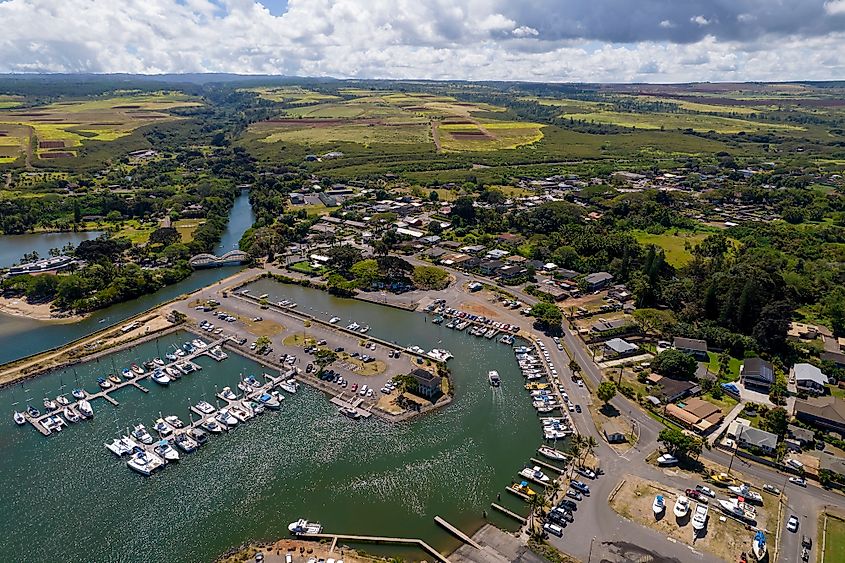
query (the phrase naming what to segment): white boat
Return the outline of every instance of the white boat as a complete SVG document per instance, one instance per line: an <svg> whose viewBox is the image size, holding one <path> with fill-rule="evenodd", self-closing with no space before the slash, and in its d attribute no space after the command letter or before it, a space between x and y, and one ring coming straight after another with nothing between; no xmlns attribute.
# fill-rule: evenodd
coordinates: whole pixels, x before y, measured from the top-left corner
<svg viewBox="0 0 845 563"><path fill-rule="evenodd" d="M361 416L358 410L354 408L348 407L339 407L338 412L342 415L355 420L359 419Z"/></svg>
<svg viewBox="0 0 845 563"><path fill-rule="evenodd" d="M191 341L191 342L194 347L198 349L202 349L207 347L206 343L200 339L195 339Z"/></svg>
<svg viewBox="0 0 845 563"><path fill-rule="evenodd" d="M175 429L184 428L184 423L175 415L171 415L164 417L165 422Z"/></svg>
<svg viewBox="0 0 845 563"><path fill-rule="evenodd" d="M70 402L64 395L60 395L56 397L56 401L59 405L63 406L66 406L70 404Z"/></svg>
<svg viewBox="0 0 845 563"><path fill-rule="evenodd" d="M364 326L360 328L358 332L363 334L367 333L370 329L370 327L368 326Z"/></svg>
<svg viewBox="0 0 845 563"><path fill-rule="evenodd" d="M197 442L191 438L188 434L184 433L180 433L175 437L174 442L179 449L186 453L192 452L196 450L198 446Z"/></svg>
<svg viewBox="0 0 845 563"><path fill-rule="evenodd" d="M237 418L231 414L227 408L224 408L219 410L215 418L218 422L226 427L232 427L237 426L238 422Z"/></svg>
<svg viewBox="0 0 845 563"><path fill-rule="evenodd" d="M153 437L148 432L143 424L139 424L134 427L132 433L133 438L134 438L145 444L149 445L153 443L154 441Z"/></svg>
<svg viewBox="0 0 845 563"><path fill-rule="evenodd" d="M657 460L658 465L663 466L668 466L675 465L679 462L677 458L669 454L664 454L659 456Z"/></svg>
<svg viewBox="0 0 845 563"><path fill-rule="evenodd" d="M356 322L352 322L351 324L347 325L346 329L353 331L357 331L360 327L360 325Z"/></svg>
<svg viewBox="0 0 845 563"><path fill-rule="evenodd" d="M176 349L175 352L175 356L179 357L183 357L187 355L187 354L184 350L180 349Z"/></svg>
<svg viewBox="0 0 845 563"><path fill-rule="evenodd" d="M234 405L230 405L229 410L230 414L236 418L240 422L245 422L253 417L237 404L232 404Z"/></svg>
<svg viewBox="0 0 845 563"><path fill-rule="evenodd" d="M259 403L272 410L278 410L280 407L280 401L275 397L269 393L262 393L258 398Z"/></svg>
<svg viewBox="0 0 845 563"><path fill-rule="evenodd" d="M52 411L57 409L58 407L57 403L55 401L45 397L43 402L44 408L48 411Z"/></svg>
<svg viewBox="0 0 845 563"><path fill-rule="evenodd" d="M152 374L151 378L157 383L164 386L168 385L171 381L170 376L159 370L157 370Z"/></svg>
<svg viewBox="0 0 845 563"><path fill-rule="evenodd" d="M175 367L171 366L166 366L163 371L173 380L179 379L182 377L182 373Z"/></svg>
<svg viewBox="0 0 845 563"><path fill-rule="evenodd" d="M160 440L154 448L155 453L159 456L163 458L167 462L174 462L179 460L179 455L178 451L173 448L167 440Z"/></svg>
<svg viewBox="0 0 845 563"><path fill-rule="evenodd" d="M756 514L746 508L745 503L740 503L737 499L727 500L718 499L718 502L723 512L738 519L745 521L755 521Z"/></svg>
<svg viewBox="0 0 845 563"><path fill-rule="evenodd" d="M84 418L89 418L93 417L94 413L93 409L88 401L82 398L77 405L77 409L81 416L86 417Z"/></svg>
<svg viewBox="0 0 845 563"><path fill-rule="evenodd" d="M454 357L448 350L434 348L425 355L437 361L445 362Z"/></svg>
<svg viewBox="0 0 845 563"><path fill-rule="evenodd" d="M166 364L165 363L161 358L157 357L152 360L154 364L155 364L160 367L162 367Z"/></svg>
<svg viewBox="0 0 845 563"><path fill-rule="evenodd" d="M709 509L708 505L703 503L698 503L695 510L692 520L692 524L693 530L697 533L703 530L706 525Z"/></svg>
<svg viewBox="0 0 845 563"><path fill-rule="evenodd" d="M746 483L741 485L734 485L728 486L728 490L738 496L762 505L763 500L762 495L750 489L750 484Z"/></svg>
<svg viewBox="0 0 845 563"><path fill-rule="evenodd" d="M656 495L652 506L655 516L659 515L664 512L665 508L665 503L663 495Z"/></svg>
<svg viewBox="0 0 845 563"><path fill-rule="evenodd" d="M165 421L161 418L156 420L153 429L161 435L159 436L166 437L173 433L173 428Z"/></svg>
<svg viewBox="0 0 845 563"><path fill-rule="evenodd" d="M293 378L283 381L279 383L279 387L283 390L289 393L294 394L296 393L299 385L297 381Z"/></svg>
<svg viewBox="0 0 845 563"><path fill-rule="evenodd" d="M106 443L104 446L117 456L121 457L132 452L134 448L138 446L135 442L131 441L128 437L123 437L118 439L114 439L111 443Z"/></svg>
<svg viewBox="0 0 845 563"><path fill-rule="evenodd" d="M221 392L221 396L225 399L230 400L236 400L238 397L232 390L230 387L227 386L223 388Z"/></svg>
<svg viewBox="0 0 845 563"><path fill-rule="evenodd" d="M538 451L540 454L550 459L558 461L566 461L569 457L568 455L553 448L544 445L539 447Z"/></svg>
<svg viewBox="0 0 845 563"><path fill-rule="evenodd" d="M196 406L197 410L204 414L211 414L216 411L215 407L206 401L200 401Z"/></svg>
<svg viewBox="0 0 845 563"><path fill-rule="evenodd" d="M337 316L333 317L329 320L329 323L333 324L337 323L340 319L340 317L335 317Z"/></svg>
<svg viewBox="0 0 845 563"><path fill-rule="evenodd" d="M527 467L520 471L520 475L524 477L529 478L542 483L547 484L551 482L550 478L542 472L539 466L535 466L532 468Z"/></svg>
<svg viewBox="0 0 845 563"><path fill-rule="evenodd" d="M765 561L767 554L767 548L765 535L762 530L758 530L752 542L752 552L755 557L758 561Z"/></svg>
<svg viewBox="0 0 845 563"><path fill-rule="evenodd" d="M203 420L203 421L200 425L202 429L207 431L211 433L222 433L225 428L220 425L214 418L208 418Z"/></svg>
<svg viewBox="0 0 845 563"><path fill-rule="evenodd" d="M488 381L492 387L499 387L501 384L501 379L498 372L495 370L489 370L488 373Z"/></svg>
<svg viewBox="0 0 845 563"><path fill-rule="evenodd" d="M141 375L145 373L145 369L136 364L133 364L130 366L132 371L139 375Z"/></svg>
<svg viewBox="0 0 845 563"><path fill-rule="evenodd" d="M16 424L21 425L25 424L26 423L26 419L23 413L16 411L15 411L13 415L13 418Z"/></svg>
<svg viewBox="0 0 845 563"><path fill-rule="evenodd" d="M135 375L133 371L128 368L124 368L121 373L122 373L123 377L128 380L133 378Z"/></svg>
<svg viewBox="0 0 845 563"><path fill-rule="evenodd" d="M143 475L148 476L152 474L157 469L163 466L165 462L159 456L141 450L133 453L131 457L127 462L128 466L135 471Z"/></svg>
<svg viewBox="0 0 845 563"><path fill-rule="evenodd" d="M70 406L66 406L63 410L63 414L66 420L71 423L75 423L79 421L80 417L78 413Z"/></svg>
<svg viewBox="0 0 845 563"><path fill-rule="evenodd" d="M178 356L175 356L177 355L170 353L165 354L165 356L166 359L172 362L177 360Z"/></svg>
<svg viewBox="0 0 845 563"><path fill-rule="evenodd" d="M304 519L299 519L298 521L290 523L288 529L292 534L297 535L318 534L322 532L322 526L318 523L309 522Z"/></svg>
<svg viewBox="0 0 845 563"><path fill-rule="evenodd" d="M78 400L84 399L86 397L86 393L83 389L75 388L77 389L73 389L71 393L74 398Z"/></svg>
<svg viewBox="0 0 845 563"><path fill-rule="evenodd" d="M679 495L674 506L673 512L677 519L683 518L688 515L689 509L689 499L684 495Z"/></svg>

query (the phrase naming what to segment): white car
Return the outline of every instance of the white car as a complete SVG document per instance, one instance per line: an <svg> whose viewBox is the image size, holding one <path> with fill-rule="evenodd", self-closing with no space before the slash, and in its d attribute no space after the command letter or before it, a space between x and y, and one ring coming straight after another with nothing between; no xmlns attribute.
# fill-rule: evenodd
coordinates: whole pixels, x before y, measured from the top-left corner
<svg viewBox="0 0 845 563"><path fill-rule="evenodd" d="M795 515L791 515L788 521L786 526L787 530L793 533L797 532L799 525L799 521Z"/></svg>
<svg viewBox="0 0 845 563"><path fill-rule="evenodd" d="M704 485L696 485L695 489L700 492L712 498L716 498L716 493L711 489L708 487Z"/></svg>
<svg viewBox="0 0 845 563"><path fill-rule="evenodd" d="M807 484L805 479L800 477L789 477L789 482L795 485L802 487L806 487Z"/></svg>
<svg viewBox="0 0 845 563"><path fill-rule="evenodd" d="M579 379L577 384L578 384L579 387L583 388L584 386L583 380L581 379Z"/></svg>

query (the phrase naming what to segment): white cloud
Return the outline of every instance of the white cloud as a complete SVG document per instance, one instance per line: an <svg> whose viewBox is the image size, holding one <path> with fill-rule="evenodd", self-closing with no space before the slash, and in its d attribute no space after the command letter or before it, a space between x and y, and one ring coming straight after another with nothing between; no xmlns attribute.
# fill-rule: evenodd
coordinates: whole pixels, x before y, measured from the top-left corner
<svg viewBox="0 0 845 563"><path fill-rule="evenodd" d="M824 3L824 8L827 13L831 15L836 15L845 14L845 0L829 0Z"/></svg>
<svg viewBox="0 0 845 563"><path fill-rule="evenodd" d="M659 27L666 29L668 29L676 27L670 20L663 20L659 22Z"/></svg>
<svg viewBox="0 0 845 563"><path fill-rule="evenodd" d="M705 17L701 15L698 15L691 18L690 17L690 21L700 26L705 26L710 25L711 21L709 20Z"/></svg>
<svg viewBox="0 0 845 563"><path fill-rule="evenodd" d="M521 26L512 30L511 34L515 37L525 37L538 36L540 31L528 26Z"/></svg>

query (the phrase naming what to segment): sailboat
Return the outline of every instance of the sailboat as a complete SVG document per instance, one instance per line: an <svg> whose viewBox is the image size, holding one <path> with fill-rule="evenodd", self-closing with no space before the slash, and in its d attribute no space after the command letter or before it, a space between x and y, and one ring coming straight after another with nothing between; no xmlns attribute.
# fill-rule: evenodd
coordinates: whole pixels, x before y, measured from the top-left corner
<svg viewBox="0 0 845 563"><path fill-rule="evenodd" d="M766 540L765 535L762 530L758 530L756 533L752 542L752 552L755 557L758 561L762 561L766 558L767 552Z"/></svg>

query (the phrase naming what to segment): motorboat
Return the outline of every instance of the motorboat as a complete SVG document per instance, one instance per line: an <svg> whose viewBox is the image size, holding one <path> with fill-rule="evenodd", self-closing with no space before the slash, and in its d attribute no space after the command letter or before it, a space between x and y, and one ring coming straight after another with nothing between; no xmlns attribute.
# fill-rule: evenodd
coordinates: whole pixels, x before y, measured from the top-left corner
<svg viewBox="0 0 845 563"><path fill-rule="evenodd" d="M259 403L272 410L278 410L280 407L280 402L275 397L268 393L264 393L258 397Z"/></svg>
<svg viewBox="0 0 845 563"><path fill-rule="evenodd" d="M227 386L222 389L221 394L222 397L227 400L237 400L238 396L232 391L231 387Z"/></svg>
<svg viewBox="0 0 845 563"><path fill-rule="evenodd" d="M133 429L132 433L132 437L138 440L144 444L150 445L155 441L143 424L137 424Z"/></svg>
<svg viewBox="0 0 845 563"><path fill-rule="evenodd" d="M550 459L558 461L565 461L570 457L566 454L548 446L543 445L537 450L540 454Z"/></svg>
<svg viewBox="0 0 845 563"><path fill-rule="evenodd" d="M187 354L184 350L180 349L176 349L175 351L175 355L177 358L186 356Z"/></svg>
<svg viewBox="0 0 845 563"><path fill-rule="evenodd" d="M127 437L125 436L118 439L114 439L111 443L106 443L105 447L117 456L121 457L129 454L139 445Z"/></svg>
<svg viewBox="0 0 845 563"><path fill-rule="evenodd" d="M93 417L94 413L93 409L90 403L85 399L81 399L77 404L77 409L80 415L85 418L89 418Z"/></svg>
<svg viewBox="0 0 845 563"><path fill-rule="evenodd" d="M488 374L488 381L492 387L499 387L501 384L501 379L498 372L495 370L489 370L487 376Z"/></svg>
<svg viewBox="0 0 845 563"><path fill-rule="evenodd" d="M144 368L134 363L130 366L132 371L138 375L141 375L145 373L145 372Z"/></svg>
<svg viewBox="0 0 845 563"><path fill-rule="evenodd" d="M168 440L160 440L154 447L154 452L165 460L165 462L173 462L178 461L180 457L178 451L173 448Z"/></svg>
<svg viewBox="0 0 845 563"><path fill-rule="evenodd" d="M747 500L760 504L762 504L763 500L762 495L751 489L749 483L745 483L741 485L734 485L728 486L728 490L734 494Z"/></svg>
<svg viewBox="0 0 845 563"><path fill-rule="evenodd" d="M66 406L70 404L69 398L68 400L64 395L60 395L56 397L56 402L61 406Z"/></svg>
<svg viewBox="0 0 845 563"><path fill-rule="evenodd" d="M183 344L182 349L189 354L193 354L196 350L196 347L191 344L190 342L185 342L187 343Z"/></svg>
<svg viewBox="0 0 845 563"><path fill-rule="evenodd" d="M166 359L172 362L176 361L178 358L179 357L172 353L168 353L164 355Z"/></svg>
<svg viewBox="0 0 845 563"><path fill-rule="evenodd" d="M220 425L214 418L207 418L202 421L200 425L202 429L208 432L213 433L219 433L223 432L225 428Z"/></svg>
<svg viewBox="0 0 845 563"><path fill-rule="evenodd" d="M663 454L657 458L657 464L661 466L669 466L676 465L679 461L676 457L669 454Z"/></svg>
<svg viewBox="0 0 845 563"><path fill-rule="evenodd" d="M740 503L737 499L727 500L718 499L718 502L722 511L727 514L743 521L752 522L756 522L756 513L749 510L745 503Z"/></svg>
<svg viewBox="0 0 845 563"><path fill-rule="evenodd" d="M523 495L530 497L535 496L536 492L530 488L527 481L522 481L518 484L514 483L511 488L516 492Z"/></svg>
<svg viewBox="0 0 845 563"><path fill-rule="evenodd" d="M36 408L30 405L28 405L26 409L28 415L33 418L38 418L40 415L40 411Z"/></svg>
<svg viewBox="0 0 845 563"><path fill-rule="evenodd" d="M341 317L333 316L329 321L330 324L335 324L342 319L339 318Z"/></svg>
<svg viewBox="0 0 845 563"><path fill-rule="evenodd" d="M758 561L764 561L767 555L767 544L765 535L762 530L758 530L756 533L752 542L752 553L757 560Z"/></svg>
<svg viewBox="0 0 845 563"><path fill-rule="evenodd" d="M655 516L662 514L665 510L665 501L663 495L656 495L652 506Z"/></svg>
<svg viewBox="0 0 845 563"><path fill-rule="evenodd" d="M70 406L66 406L63 410L63 415L68 422L73 423L79 422L80 418L79 414Z"/></svg>
<svg viewBox="0 0 845 563"><path fill-rule="evenodd" d="M294 394L297 392L299 384L293 377L289 379L281 382L278 385L281 389L289 393Z"/></svg>
<svg viewBox="0 0 845 563"><path fill-rule="evenodd" d="M321 524L308 521L304 519L299 519L298 521L290 523L288 528L291 533L295 535L299 535L318 534L322 532L322 528Z"/></svg>
<svg viewBox="0 0 845 563"><path fill-rule="evenodd" d="M734 483L734 480L730 476L723 472L719 473L713 472L710 477L713 481L722 486L728 486Z"/></svg>
<svg viewBox="0 0 845 563"><path fill-rule="evenodd" d="M58 407L57 403L55 401L45 397L43 403L44 407L48 412L56 410Z"/></svg>
<svg viewBox="0 0 845 563"><path fill-rule="evenodd" d="M552 481L549 477L542 472L539 466L535 466L532 468L527 467L520 471L520 475L527 478L532 479L544 484L548 484Z"/></svg>
<svg viewBox="0 0 845 563"><path fill-rule="evenodd" d="M207 345L203 340L199 339L195 339L191 341L191 344L197 349L203 349L207 347Z"/></svg>
<svg viewBox="0 0 845 563"><path fill-rule="evenodd" d="M164 417L165 422L175 429L179 429L184 427L184 423L175 415L171 415Z"/></svg>
<svg viewBox="0 0 845 563"><path fill-rule="evenodd" d="M160 367L162 367L166 364L165 363L160 357L155 357L157 358L153 358L152 363Z"/></svg>
<svg viewBox="0 0 845 563"><path fill-rule="evenodd" d="M230 412L228 408L224 408L219 410L215 418L218 422L230 428L238 425L239 420Z"/></svg>
<svg viewBox="0 0 845 563"><path fill-rule="evenodd" d="M203 430L199 428L193 428L188 431L188 435L196 442L198 447L208 442L208 434Z"/></svg>
<svg viewBox="0 0 845 563"><path fill-rule="evenodd" d="M167 366L162 369L172 380L176 380L181 379L182 373L176 368L172 366Z"/></svg>
<svg viewBox="0 0 845 563"><path fill-rule="evenodd" d="M358 332L363 334L367 333L370 329L370 326L366 325L368 326L363 326L360 328L359 328Z"/></svg>
<svg viewBox="0 0 845 563"><path fill-rule="evenodd" d="M13 415L14 422L18 425L22 425L26 423L26 419L24 414L20 412L16 411L15 411Z"/></svg>
<svg viewBox="0 0 845 563"><path fill-rule="evenodd" d="M215 407L206 401L200 401L195 407L198 411L204 414L212 414L216 409Z"/></svg>
<svg viewBox="0 0 845 563"><path fill-rule="evenodd" d="M689 498L684 495L679 495L674 506L673 512L676 518L680 519L686 517L689 511Z"/></svg>
<svg viewBox="0 0 845 563"><path fill-rule="evenodd" d="M160 370L157 370L152 373L151 378L157 383L161 385L165 386L169 385L171 381L170 376Z"/></svg>
<svg viewBox="0 0 845 563"><path fill-rule="evenodd" d="M190 453L196 450L198 446L197 442L192 439L188 434L184 433L180 433L174 438L174 442L177 447L186 453Z"/></svg>
<svg viewBox="0 0 845 563"><path fill-rule="evenodd" d="M229 411L231 415L238 419L239 422L245 422L252 418L252 413L249 413L238 404L234 404L229 406Z"/></svg>
<svg viewBox="0 0 845 563"><path fill-rule="evenodd" d="M157 455L149 453L140 448L138 448L132 452L131 458L126 462L128 466L135 471L143 475L148 476L165 464L165 461Z"/></svg>
<svg viewBox="0 0 845 563"><path fill-rule="evenodd" d="M78 400L85 399L86 395L85 391L79 388L74 388L71 393L74 398Z"/></svg>
<svg viewBox="0 0 845 563"><path fill-rule="evenodd" d="M262 384L255 376L251 375L244 379L244 382L252 388L256 389L262 386Z"/></svg>
<svg viewBox="0 0 845 563"><path fill-rule="evenodd" d="M161 437L166 437L172 434L173 429L162 417L156 420L153 428Z"/></svg>
<svg viewBox="0 0 845 563"><path fill-rule="evenodd" d="M116 375L115 374L111 374L108 376L108 380L112 382L113 384L118 385L122 382L120 378Z"/></svg>
<svg viewBox="0 0 845 563"><path fill-rule="evenodd" d="M121 372L123 377L128 380L134 378L135 375L133 371L132 371L128 368L124 368Z"/></svg>
<svg viewBox="0 0 845 563"><path fill-rule="evenodd" d="M355 420L359 419L361 417L360 413L357 409L350 407L341 407L337 410L340 414L349 418Z"/></svg>
<svg viewBox="0 0 845 563"><path fill-rule="evenodd" d="M703 503L697 503L692 519L692 527L695 533L697 534L703 530L707 523L709 509L708 505Z"/></svg>
<svg viewBox="0 0 845 563"><path fill-rule="evenodd" d="M63 419L56 415L52 415L47 417L41 421L42 426L50 433L55 432L61 432L62 429L66 424Z"/></svg>
<svg viewBox="0 0 845 563"><path fill-rule="evenodd" d="M360 326L357 322L353 322L351 324L347 325L346 329L352 331L356 331L360 328L361 324Z"/></svg>
<svg viewBox="0 0 845 563"><path fill-rule="evenodd" d="M250 412L254 415L259 415L264 413L266 409L263 405L257 402L250 400L241 401L243 408Z"/></svg>
<svg viewBox="0 0 845 563"><path fill-rule="evenodd" d="M426 355L431 358L437 361L445 362L450 359L454 357L452 353L445 349L441 349L435 348L428 352Z"/></svg>
<svg viewBox="0 0 845 563"><path fill-rule="evenodd" d="M101 377L97 379L98 386L102 389L108 389L112 387L112 383L107 379Z"/></svg>

